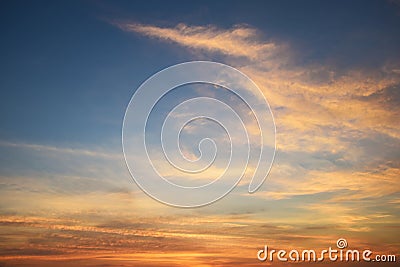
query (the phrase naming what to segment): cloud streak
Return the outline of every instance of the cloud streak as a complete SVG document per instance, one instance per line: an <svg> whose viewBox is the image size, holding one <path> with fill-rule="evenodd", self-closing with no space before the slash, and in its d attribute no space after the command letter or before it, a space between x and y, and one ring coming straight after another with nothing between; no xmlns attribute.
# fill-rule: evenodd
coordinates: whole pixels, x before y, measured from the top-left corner
<svg viewBox="0 0 400 267"><path fill-rule="evenodd" d="M255 29L244 25L240 25L228 30L222 30L213 26L189 26L182 23L173 28L164 28L151 25L147 25L135 23L123 23L117 22L114 24L125 31L138 33L152 38L156 38L175 43L192 48L205 50L209 52L216 52L235 57L242 57L255 60L261 57L266 58L276 52L279 48L274 42L259 42L259 32Z"/></svg>

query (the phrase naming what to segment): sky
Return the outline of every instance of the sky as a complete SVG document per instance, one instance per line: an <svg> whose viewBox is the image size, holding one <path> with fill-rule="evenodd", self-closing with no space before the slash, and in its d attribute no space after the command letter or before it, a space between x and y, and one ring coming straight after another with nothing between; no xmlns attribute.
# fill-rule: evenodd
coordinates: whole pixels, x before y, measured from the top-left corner
<svg viewBox="0 0 400 267"><path fill-rule="evenodd" d="M282 266L303 265L395 266L395 263L331 262L326 260L322 263L260 262L256 253L266 245L273 249L313 249L320 251L336 244L338 238L345 238L350 249L370 249L376 254L400 256L400 129L398 121L400 113L400 6L399 1L102 1L2 1L0 11L1 42L0 47L0 266L258 266L273 265ZM124 160L121 138L124 115L130 99L141 84L157 72L176 64L196 60L219 62L236 68L255 82L269 103L276 126L276 155L268 178L256 193L247 194L252 168L245 170L247 174L232 192L217 202L200 208L184 209L164 205L145 194L134 182ZM217 164L193 178L166 167L157 139L158 130L167 113L184 100L200 96L212 97L230 104L246 118L249 136L258 136L245 107L227 92L213 86L195 85L176 89L163 99L150 117L149 130L153 158L163 174L176 183L197 185L212 181L223 169ZM186 158L199 158L197 147L200 138L213 137L223 152L228 140L220 128L201 121L183 132L182 146ZM147 157L138 153L135 158L139 163ZM228 158L221 155L221 163Z"/></svg>

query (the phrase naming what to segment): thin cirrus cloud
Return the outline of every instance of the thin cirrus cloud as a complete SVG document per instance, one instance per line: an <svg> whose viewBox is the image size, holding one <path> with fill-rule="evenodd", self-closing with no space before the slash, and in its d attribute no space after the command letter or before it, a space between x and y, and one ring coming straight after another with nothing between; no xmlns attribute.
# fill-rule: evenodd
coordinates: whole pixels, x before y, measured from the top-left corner
<svg viewBox="0 0 400 267"><path fill-rule="evenodd" d="M210 52L219 52L229 56L243 57L255 60L261 55L271 54L279 48L273 42L265 43L257 42L258 35L256 30L253 28L242 26L238 26L228 30L222 30L213 26L188 26L182 23L177 25L175 28L163 28L151 25L146 25L135 23L123 23L115 22L114 24L123 30L126 31L139 33L149 37L157 38L169 41L192 48L206 50Z"/></svg>
<svg viewBox="0 0 400 267"><path fill-rule="evenodd" d="M120 153L111 153L108 151L100 151L84 149L76 148L69 148L61 147L46 145L35 144L23 143L8 142L0 141L0 147L8 147L15 148L32 150L42 152L49 152L65 154L70 154L76 156L83 156L99 158L118 159L122 159Z"/></svg>
<svg viewBox="0 0 400 267"><path fill-rule="evenodd" d="M360 167L365 166L371 169L370 165L378 160L380 165L390 164L392 168L393 162L398 162L398 154L392 151L399 148L400 131L398 124L399 111L396 107L400 100L397 90L400 83L400 76L395 65L388 64L375 71L357 69L339 72L334 67L317 65L299 65L294 63L297 56L289 46L278 41L264 41L259 31L248 26L238 25L230 29L221 29L214 26L190 26L182 24L169 28L133 23L115 23L118 27L127 32L132 32L183 46L193 50L200 49L230 56L232 64L248 75L260 86L271 105L274 112L278 133L277 137L278 149L284 152L300 152L308 154L305 158L305 165L310 165L319 152L336 159L335 164L346 163L354 167L359 171L366 171ZM380 140L380 148L374 146L377 156L369 155L376 139ZM234 57L246 57L244 61ZM339 170L344 166L337 166Z"/></svg>
<svg viewBox="0 0 400 267"><path fill-rule="evenodd" d="M350 131L356 129L365 130L368 136L370 130L399 138L399 131L395 120L399 114L385 99L399 98L395 91L390 89L399 85L400 76L395 66L388 65L377 71L352 70L345 73L340 73L333 68L315 65L309 66L299 66L293 63L296 56L289 46L281 42L263 41L257 30L248 26L236 26L230 29L220 29L214 26L189 26L181 23L175 27L169 28L133 23L114 23L123 30L136 33L161 40L174 43L194 50L198 49L210 52L216 52L233 57L233 64L256 81L263 91L274 109L276 116L278 127L284 127L284 135L294 129L298 133L315 132L317 127L341 127L343 131ZM284 139L280 140L281 149L293 146L295 142ZM234 57L245 57L248 61L243 61ZM301 149L307 149L303 145Z"/></svg>

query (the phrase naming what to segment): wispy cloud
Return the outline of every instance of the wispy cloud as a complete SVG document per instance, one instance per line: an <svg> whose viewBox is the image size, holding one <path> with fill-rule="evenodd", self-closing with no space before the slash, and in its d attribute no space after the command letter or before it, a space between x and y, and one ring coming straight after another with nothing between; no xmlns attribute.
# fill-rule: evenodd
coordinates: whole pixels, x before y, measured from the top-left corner
<svg viewBox="0 0 400 267"><path fill-rule="evenodd" d="M318 153L328 155L333 158L339 154L342 160L353 166L359 171L363 171L362 165L370 167L370 163L378 158L368 157L375 139L379 139L381 148L379 152L384 165L389 162L398 162L398 155L389 152L386 157L380 152L399 146L400 132L397 119L400 114L396 107L400 100L397 89L400 83L400 78L395 65L388 65L374 71L369 70L355 69L344 72L336 70L333 66L314 63L307 65L295 63L298 57L292 48L296 44L286 45L278 41L266 41L265 37L255 29L245 25L237 25L230 29L223 29L212 26L191 26L183 24L170 28L132 23L116 23L121 29L166 41L171 41L189 49L203 49L231 56L228 61L252 78L263 91L274 111L278 132L277 139L279 151L306 153L300 161L310 166ZM234 59L243 56L248 60ZM337 166L339 171L342 166Z"/></svg>
<svg viewBox="0 0 400 267"><path fill-rule="evenodd" d="M172 41L189 49L203 49L216 52L234 57L245 57L251 61L228 60L256 81L272 105L277 120L278 128L283 136L291 133L314 137L316 132L324 132L319 137L327 136L331 137L331 127L340 128L341 133L359 129L369 136L371 130L389 135L396 138L400 137L399 130L397 124L398 111L390 106L389 98L399 98L391 88L400 84L400 77L395 66L385 66L374 72L367 70L351 70L345 73L337 71L334 67L324 66L316 64L310 65L299 65L295 63L298 56L289 46L277 41L268 41L255 29L248 26L237 25L230 29L221 29L214 26L191 26L180 24L172 28L165 28L152 25L146 25L134 23L116 23L121 29L166 41ZM295 145L297 140L282 139L278 137L281 149ZM385 97L379 97L386 94L391 94Z"/></svg>
<svg viewBox="0 0 400 267"><path fill-rule="evenodd" d="M92 150L77 148L61 147L46 145L37 144L21 143L12 142L0 141L0 146L7 147L11 147L25 149L34 150L40 152L53 152L63 154L67 154L83 156L95 157L102 158L121 159L122 157L121 153L113 153L107 152L103 150Z"/></svg>
<svg viewBox="0 0 400 267"><path fill-rule="evenodd" d="M126 23L117 22L113 23L125 31L139 33L150 37L172 42L192 48L205 50L211 52L218 52L227 55L237 57L244 57L253 60L261 58L267 58L275 53L280 48L273 42L259 42L259 32L254 28L243 25L239 25L229 30L225 30L212 26L189 26L182 23L173 28L164 28L151 25L147 25L136 23Z"/></svg>

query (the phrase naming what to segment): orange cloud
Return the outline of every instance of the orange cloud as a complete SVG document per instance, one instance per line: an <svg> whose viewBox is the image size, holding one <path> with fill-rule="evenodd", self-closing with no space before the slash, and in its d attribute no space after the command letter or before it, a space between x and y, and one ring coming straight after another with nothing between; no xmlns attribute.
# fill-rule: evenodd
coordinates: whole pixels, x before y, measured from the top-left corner
<svg viewBox="0 0 400 267"><path fill-rule="evenodd" d="M188 26L182 23L177 25L175 28L163 28L155 26L135 23L114 23L123 30L126 31L139 33L150 37L157 38L176 43L192 48L199 49L203 49L212 52L217 52L236 57L243 57L255 60L261 57L267 57L279 48L274 42L264 42L262 43L258 41L258 32L253 28L242 26L237 26L228 30L222 30L212 26Z"/></svg>

